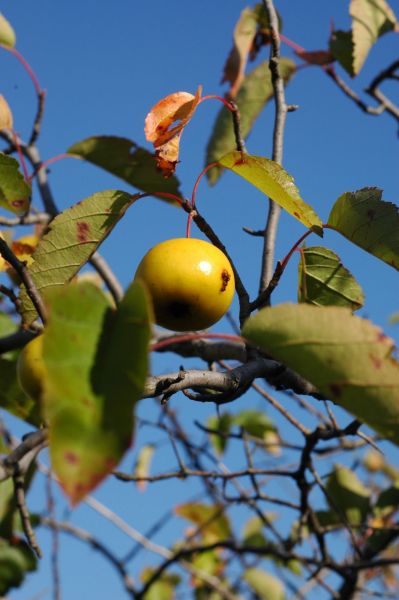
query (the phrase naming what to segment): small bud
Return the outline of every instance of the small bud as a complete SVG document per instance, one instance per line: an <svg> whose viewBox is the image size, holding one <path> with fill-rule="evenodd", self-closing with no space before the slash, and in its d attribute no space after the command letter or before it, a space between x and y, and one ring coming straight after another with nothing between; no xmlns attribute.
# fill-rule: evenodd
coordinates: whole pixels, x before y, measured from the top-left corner
<svg viewBox="0 0 399 600"><path fill-rule="evenodd" d="M0 130L5 129L12 129L13 125L13 118L11 110L7 102L4 97L0 94Z"/></svg>

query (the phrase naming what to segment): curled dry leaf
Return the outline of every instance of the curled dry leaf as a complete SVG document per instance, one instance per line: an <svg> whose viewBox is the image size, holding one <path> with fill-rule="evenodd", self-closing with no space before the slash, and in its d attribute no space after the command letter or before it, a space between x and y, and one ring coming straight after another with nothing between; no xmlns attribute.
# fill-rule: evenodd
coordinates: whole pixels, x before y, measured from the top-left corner
<svg viewBox="0 0 399 600"><path fill-rule="evenodd" d="M203 86L199 86L195 96L187 92L178 92L168 95L157 103L148 114L145 120L145 135L147 140L153 143L156 153L157 165L166 178L171 176L174 172L179 156L179 147L181 134L184 128L190 120L199 102Z"/></svg>
<svg viewBox="0 0 399 600"><path fill-rule="evenodd" d="M336 60L332 53L326 50L310 51L298 50L294 52L297 56L309 64L321 66L327 65L332 63Z"/></svg>
<svg viewBox="0 0 399 600"><path fill-rule="evenodd" d="M5 129L12 129L13 125L13 118L11 110L8 103L2 95L0 95L0 130Z"/></svg>

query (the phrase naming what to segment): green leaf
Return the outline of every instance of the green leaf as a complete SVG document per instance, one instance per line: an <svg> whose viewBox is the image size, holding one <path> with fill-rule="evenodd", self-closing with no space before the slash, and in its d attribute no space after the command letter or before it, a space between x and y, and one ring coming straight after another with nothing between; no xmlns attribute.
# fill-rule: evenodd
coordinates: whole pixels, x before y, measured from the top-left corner
<svg viewBox="0 0 399 600"><path fill-rule="evenodd" d="M101 482L118 463L131 442L133 431L133 413L135 405L142 393L147 373L147 351L150 334L149 316L145 291L140 283L136 282L129 287L117 310L111 309L103 293L93 284L74 284L51 290L49 297L50 315L43 342L43 358L47 372L44 388L43 399L46 419L49 423L49 441L52 464L63 488L74 505Z"/></svg>
<svg viewBox="0 0 399 600"><path fill-rule="evenodd" d="M268 543L267 539L263 533L264 524L260 518L256 516L252 517L245 523L242 534L242 541L243 545L248 545L252 546L265 547Z"/></svg>
<svg viewBox="0 0 399 600"><path fill-rule="evenodd" d="M179 195L180 183L174 175L167 179L163 177L161 172L157 169L153 154L126 138L111 136L94 136L76 143L68 149L67 153L74 156L79 157L101 168L125 181L136 188L148 193L155 192L166 192Z"/></svg>
<svg viewBox="0 0 399 600"><path fill-rule="evenodd" d="M389 317L389 323L394 325L399 323L399 311L394 313Z"/></svg>
<svg viewBox="0 0 399 600"><path fill-rule="evenodd" d="M210 441L215 451L218 455L222 455L225 451L229 440L228 435L230 431L233 417L229 413L225 413L220 416L214 415L210 416L207 422L207 426L209 429L216 430L221 432L221 434L213 433L209 434L210 436Z"/></svg>
<svg viewBox="0 0 399 600"><path fill-rule="evenodd" d="M154 454L155 448L154 444L146 444L140 448L139 452L137 456L135 465L134 470L134 475L137 477L148 477L152 459ZM137 481L136 484L137 488L141 491L145 491L147 485L147 481Z"/></svg>
<svg viewBox="0 0 399 600"><path fill-rule="evenodd" d="M329 215L328 225L343 235L355 244L398 270L399 266L399 211L396 205L382 200L382 191L377 188L365 188L352 192L346 192L337 199Z"/></svg>
<svg viewBox="0 0 399 600"><path fill-rule="evenodd" d="M40 414L40 408L37 403L25 394L20 385L17 378L17 361L14 359L8 359L0 357L0 379L1 383L0 390L0 406L15 416L35 426L39 426L43 420Z"/></svg>
<svg viewBox="0 0 399 600"><path fill-rule="evenodd" d="M385 517L390 515L398 510L399 504L399 480L393 485L386 489L381 492L376 503L374 507L374 512L376 516L381 517Z"/></svg>
<svg viewBox="0 0 399 600"><path fill-rule="evenodd" d="M31 193L31 186L25 180L19 169L19 165L18 161L10 156L0 153L0 206L7 210L19 215L25 214L29 208L29 200Z"/></svg>
<svg viewBox="0 0 399 600"><path fill-rule="evenodd" d="M240 427L250 435L263 439L265 434L271 431L276 431L276 428L269 417L264 413L260 411L248 409L249 410L243 410L236 414L233 419L234 424Z"/></svg>
<svg viewBox="0 0 399 600"><path fill-rule="evenodd" d="M300 195L299 191L294 182L293 177L286 172L278 163L267 158L255 156L235 151L232 151L219 160L220 164L228 168L251 183L298 220L308 228L314 228L315 232L321 235L322 222L311 206L304 202Z"/></svg>
<svg viewBox="0 0 399 600"><path fill-rule="evenodd" d="M397 22L395 15L389 5L385 0L351 0L349 9L352 20L353 58L353 68L354 74L358 74L364 63L371 48L380 36L387 32L394 30Z"/></svg>
<svg viewBox="0 0 399 600"><path fill-rule="evenodd" d="M353 64L353 46L352 31L344 31L338 30L332 32L329 43L329 49L331 53L352 78L355 74Z"/></svg>
<svg viewBox="0 0 399 600"><path fill-rule="evenodd" d="M15 539L11 542L0 538L0 593L2 596L7 593L12 589L20 586L27 572L36 570L37 566L37 561L28 545L22 539Z"/></svg>
<svg viewBox="0 0 399 600"><path fill-rule="evenodd" d="M177 505L174 510L177 515L192 522L200 528L200 532L204 539L210 543L221 539L225 539L229 537L231 532L228 517L222 512L223 508L221 505L209 505L195 502Z"/></svg>
<svg viewBox="0 0 399 600"><path fill-rule="evenodd" d="M281 581L269 573L256 568L249 568L244 573L243 578L257 595L257 596L263 600L285 600L285 594L284 587Z"/></svg>
<svg viewBox="0 0 399 600"><path fill-rule="evenodd" d="M364 297L362 289L353 276L342 264L339 256L329 249L322 247L305 247L300 250L300 255L298 279L298 302L305 302L319 306L345 306L355 311L364 305Z"/></svg>
<svg viewBox="0 0 399 600"><path fill-rule="evenodd" d="M33 255L33 262L29 267L29 272L38 291L42 294L53 288L58 287L70 281L84 264L88 261L99 245L109 234L113 228L123 216L130 205L141 196L133 195L118 191L111 190L97 193L81 201L59 214L51 223L48 231L41 239ZM22 314L25 322L30 325L38 316L24 286L21 286L20 297L22 304Z"/></svg>
<svg viewBox="0 0 399 600"><path fill-rule="evenodd" d="M370 497L371 493L362 483L351 469L338 465L336 465L327 482L326 489L328 496L328 500L332 510L338 512L338 518L342 512L349 524L353 526L358 526L365 522L370 509Z"/></svg>
<svg viewBox="0 0 399 600"><path fill-rule="evenodd" d="M0 13L0 43L10 47L14 47L16 43L16 35L14 30L8 20L4 16L4 15Z"/></svg>
<svg viewBox="0 0 399 600"><path fill-rule="evenodd" d="M144 600L173 600L175 597L175 589L179 584L181 580L179 575L171 573L162 573L157 579L144 596ZM147 567L140 573L140 578L144 583L147 582L155 571L154 568Z"/></svg>
<svg viewBox="0 0 399 600"><path fill-rule="evenodd" d="M392 340L384 335L381 330L370 322L352 315L348 309L337 307L317 307L306 304L293 305L285 304L263 309L248 319L243 328L244 337L313 383L324 396L331 399L384 436L399 445L399 405L397 400L399 391L399 363L391 357L394 345Z"/></svg>
<svg viewBox="0 0 399 600"><path fill-rule="evenodd" d="M241 132L244 140L248 137L257 118L267 103L273 97L273 90L268 62L266 60L250 72L245 78L237 94L236 103L240 112ZM218 114L206 151L206 164L216 162L227 153L234 150L236 146L231 112L223 106ZM295 70L295 63L289 59L284 58L279 61L280 73L287 85ZM223 171L222 167L214 167L206 173L208 180L211 185L216 183Z"/></svg>

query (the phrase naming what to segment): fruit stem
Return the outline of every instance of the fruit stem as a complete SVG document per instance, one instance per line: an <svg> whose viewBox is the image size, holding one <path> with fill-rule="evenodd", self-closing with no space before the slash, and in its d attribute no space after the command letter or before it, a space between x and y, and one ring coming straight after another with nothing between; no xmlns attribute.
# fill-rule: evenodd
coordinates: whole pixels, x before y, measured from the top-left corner
<svg viewBox="0 0 399 600"><path fill-rule="evenodd" d="M232 112L236 112L236 107L229 102L229 101L222 97L217 95L206 95L208 96L204 96L200 99L198 104L199 104L206 100L214 99L219 101L223 103L228 110Z"/></svg>
<svg viewBox="0 0 399 600"><path fill-rule="evenodd" d="M311 229L307 230L292 247L285 257L281 262L281 267L282 271L281 274L283 273L290 259L293 254L298 248L298 246L314 231Z"/></svg>
<svg viewBox="0 0 399 600"><path fill-rule="evenodd" d="M176 343L190 341L198 339L219 339L231 341L233 342L244 343L244 339L240 336L228 334L201 332L203 333L190 333L179 335L172 336L150 345L150 351L156 351Z"/></svg>
<svg viewBox="0 0 399 600"><path fill-rule="evenodd" d="M306 48L304 48L287 37L281 33L280 32L279 36L282 42L283 42L290 47L296 52L304 52Z"/></svg>
<svg viewBox="0 0 399 600"><path fill-rule="evenodd" d="M58 155L57 155L46 160L41 162L29 177L29 181L32 181L34 177L36 177L39 172L39 171L60 160L67 158L72 158L72 155L71 155L67 153L63 153Z"/></svg>
<svg viewBox="0 0 399 600"><path fill-rule="evenodd" d="M31 79L35 89L37 95L40 96L43 92L39 82L38 78L32 68L28 62L18 50L10 46L0 43L0 47L7 51L11 52L19 61L23 66Z"/></svg>
<svg viewBox="0 0 399 600"><path fill-rule="evenodd" d="M212 163L208 164L201 172L197 178L192 191L191 200L191 206L193 210L195 207L195 201L197 189L200 181L205 174L212 168L219 165L217 161Z"/></svg>

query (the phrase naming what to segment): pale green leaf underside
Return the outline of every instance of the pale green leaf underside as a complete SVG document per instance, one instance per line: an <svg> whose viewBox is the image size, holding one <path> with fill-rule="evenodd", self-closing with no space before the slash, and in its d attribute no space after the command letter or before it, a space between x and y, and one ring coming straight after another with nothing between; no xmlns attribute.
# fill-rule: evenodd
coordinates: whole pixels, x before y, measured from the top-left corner
<svg viewBox="0 0 399 600"><path fill-rule="evenodd" d="M397 22L395 15L389 5L385 0L351 0L350 5L350 14L352 18L353 65L354 74L358 74L365 61L370 50L381 35L394 29Z"/></svg>
<svg viewBox="0 0 399 600"><path fill-rule="evenodd" d="M399 210L397 206L381 199L382 193L378 188L364 188L357 191L344 193L336 201L329 215L328 225L342 234L352 242L396 269L399 270Z"/></svg>
<svg viewBox="0 0 399 600"><path fill-rule="evenodd" d="M38 291L42 294L52 287L60 286L71 280L84 264L88 261L99 245L107 236L129 207L139 196L112 190L97 193L85 199L62 212L51 222L50 229L40 241L33 255L34 262L29 266L29 271ZM28 324L35 320L37 314L26 292L25 287L21 287L20 296L24 321Z"/></svg>
<svg viewBox="0 0 399 600"><path fill-rule="evenodd" d="M269 573L257 568L248 568L244 573L243 578L253 590L256 594L257 597L263 600L285 600L285 594L284 587L281 581Z"/></svg>
<svg viewBox="0 0 399 600"><path fill-rule="evenodd" d="M109 172L138 189L148 193L155 192L165 192L179 194L180 183L174 175L167 179L163 177L161 172L157 169L154 155L147 150L139 146L129 139L115 136L94 136L76 143L67 150L68 154L81 158Z"/></svg>
<svg viewBox="0 0 399 600"><path fill-rule="evenodd" d="M250 72L245 78L237 94L236 101L240 114L241 132L243 139L247 138L257 118L267 103L273 97L273 89L268 61L264 61ZM231 112L223 106L219 111L206 151L206 164L216 162L226 154L236 148L232 117ZM295 64L291 59L282 58L279 63L280 73L286 85L296 70ZM223 170L219 167L214 167L206 173L210 184L215 184Z"/></svg>
<svg viewBox="0 0 399 600"><path fill-rule="evenodd" d="M382 331L370 322L359 318L351 314L350 310L339 307L318 307L305 304L293 305L288 304L263 309L247 321L243 329L243 335L251 342L257 345L313 383L324 396L331 399L384 436L399 446L399 363L392 358L393 341L384 335Z"/></svg>
<svg viewBox="0 0 399 600"><path fill-rule="evenodd" d="M364 297L362 289L350 272L343 266L338 255L325 247L306 247L301 249L300 254L298 280L298 302L305 302L319 306L345 306L355 311L364 305Z"/></svg>
<svg viewBox="0 0 399 600"><path fill-rule="evenodd" d="M49 424L50 453L53 467L65 492L74 504L95 488L118 463L131 442L133 431L133 409L142 392L147 373L147 356L150 333L149 314L145 292L141 284L135 283L131 285L117 310L112 309L103 293L94 285L85 282L54 289L48 294L49 310L49 322L44 335L43 357L47 373L43 396L44 413Z"/></svg>
<svg viewBox="0 0 399 600"><path fill-rule="evenodd" d="M248 181L260 190L308 228L314 228L319 234L322 227L322 222L311 206L306 203L301 197L299 191L294 182L293 177L289 174L277 163L267 158L255 156L235 151L233 151L221 158L218 162L223 166L228 168Z"/></svg>

